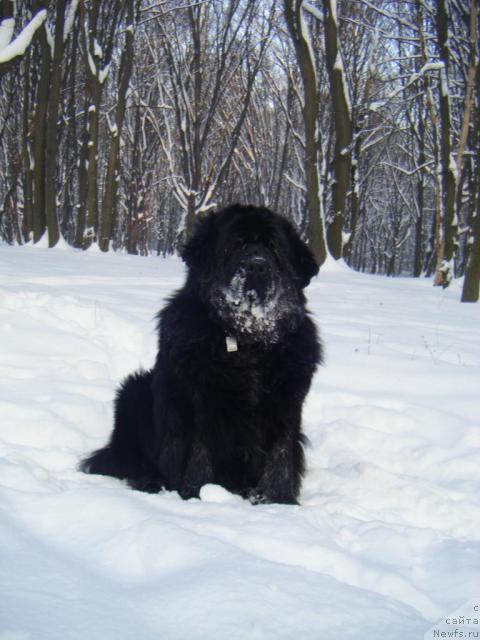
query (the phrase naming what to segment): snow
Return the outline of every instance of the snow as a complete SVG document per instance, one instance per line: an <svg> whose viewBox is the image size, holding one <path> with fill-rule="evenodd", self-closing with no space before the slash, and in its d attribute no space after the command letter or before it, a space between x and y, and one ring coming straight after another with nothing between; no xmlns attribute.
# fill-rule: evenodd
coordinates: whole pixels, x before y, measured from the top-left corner
<svg viewBox="0 0 480 640"><path fill-rule="evenodd" d="M321 22L323 22L323 16L320 10L316 7L306 0L303 0L302 4L302 8L312 14L315 18Z"/></svg>
<svg viewBox="0 0 480 640"><path fill-rule="evenodd" d="M457 164L454 157L453 153L450 153L449 158L449 170L452 174L454 177L456 183L458 180Z"/></svg>
<svg viewBox="0 0 480 640"><path fill-rule="evenodd" d="M332 18L337 25L337 0L330 0L329 3L329 9L331 13Z"/></svg>
<svg viewBox="0 0 480 640"><path fill-rule="evenodd" d="M430 63L425 63L419 71L411 74L406 84L404 85L400 85L392 91L382 100L371 103L369 107L370 111L376 112L388 102L394 98L424 75L427 71L436 70L440 70L442 79L444 76L444 62L428 62Z"/></svg>
<svg viewBox="0 0 480 640"><path fill-rule="evenodd" d="M480 305L461 305L458 281L445 291L432 287L429 280L392 279L356 274L330 259L308 290L309 303L326 345L326 364L317 374L303 414L311 445L307 451L308 470L299 506L253 505L217 486L203 486L200 500L182 501L175 493L143 494L114 479L81 474L75 469L81 457L105 442L111 429L113 392L121 377L138 367L153 364L156 344L153 315L184 276L180 261L76 251L0 245L0 600L0 640L164 640L278 640L409 640L420 639L432 625L480 594L480 427L478 405L480 362Z"/></svg>
<svg viewBox="0 0 480 640"><path fill-rule="evenodd" d="M39 240L34 245L37 248L45 248L45 249L49 248L49 237L48 230L46 230ZM70 247L61 234L55 246L56 250L70 251ZM33 245L33 239L30 243Z"/></svg>
<svg viewBox="0 0 480 640"><path fill-rule="evenodd" d="M44 27L45 29L47 42L50 50L50 54L52 59L53 59L55 51L55 42L54 37L50 28L47 21L46 20Z"/></svg>
<svg viewBox="0 0 480 640"><path fill-rule="evenodd" d="M110 63L100 70L99 75L99 80L100 84L103 84L108 76L110 69Z"/></svg>
<svg viewBox="0 0 480 640"><path fill-rule="evenodd" d="M65 43L66 39L67 40L72 30L74 24L77 8L78 8L79 0L71 0L71 2L66 13L64 25L63 39Z"/></svg>
<svg viewBox="0 0 480 640"><path fill-rule="evenodd" d="M92 56L89 49L88 49L87 53L88 67L89 65L90 73L95 77L97 73L97 69L94 61Z"/></svg>
<svg viewBox="0 0 480 640"><path fill-rule="evenodd" d="M440 85L441 93L442 97L447 98L449 98L449 92L447 75L447 71L444 65L443 64L440 70Z"/></svg>
<svg viewBox="0 0 480 640"><path fill-rule="evenodd" d="M0 38L5 43L8 37L10 42L1 48L0 49L0 64L7 62L18 56L23 55L30 44L33 37L38 28L45 22L47 15L47 11L43 9L35 15L14 40L10 43L11 34L7 33L11 27L11 24L7 20L2 22L2 28L5 22L7 22L6 28Z"/></svg>
<svg viewBox="0 0 480 640"><path fill-rule="evenodd" d="M6 18L0 22L0 51L6 47L10 42L14 32L15 22L14 18Z"/></svg>
<svg viewBox="0 0 480 640"><path fill-rule="evenodd" d="M215 291L213 297L216 301L217 307L221 316L230 320L238 335L245 335L254 334L260 340L267 342L278 340L278 326L281 321L291 310L291 302L286 291L276 291L273 287L265 292L265 297L262 301L254 289L245 291L247 275L244 269L240 269L233 277L229 286ZM227 350L229 350L227 340Z"/></svg>
<svg viewBox="0 0 480 640"><path fill-rule="evenodd" d="M117 137L118 135L118 127L116 123L113 123L113 125L109 125L109 129L112 136L113 137Z"/></svg>
<svg viewBox="0 0 480 640"><path fill-rule="evenodd" d="M96 38L94 38L94 55L99 58L101 59L103 56L103 52L101 47L98 42Z"/></svg>

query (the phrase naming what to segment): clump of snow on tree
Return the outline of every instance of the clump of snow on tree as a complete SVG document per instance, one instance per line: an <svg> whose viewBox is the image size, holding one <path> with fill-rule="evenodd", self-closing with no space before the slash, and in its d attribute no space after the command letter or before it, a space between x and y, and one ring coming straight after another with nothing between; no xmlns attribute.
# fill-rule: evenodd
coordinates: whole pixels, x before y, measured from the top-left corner
<svg viewBox="0 0 480 640"><path fill-rule="evenodd" d="M30 21L13 41L10 41L13 34L13 30L12 19L3 20L0 26L0 64L7 62L19 56L23 55L30 44L35 33L45 21L47 16L47 11L42 8Z"/></svg>

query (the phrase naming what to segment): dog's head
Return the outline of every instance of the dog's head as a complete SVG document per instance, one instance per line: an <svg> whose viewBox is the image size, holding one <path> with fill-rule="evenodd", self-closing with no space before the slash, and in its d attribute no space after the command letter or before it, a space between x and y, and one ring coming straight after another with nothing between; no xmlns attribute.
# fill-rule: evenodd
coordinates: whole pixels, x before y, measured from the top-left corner
<svg viewBox="0 0 480 640"><path fill-rule="evenodd" d="M288 221L267 209L250 206L233 205L217 213L210 214L199 221L196 230L184 248L183 257L189 269L189 281L201 297L210 304L226 328L253 341L273 342L277 339L282 326L296 324L304 309L303 289L318 271L318 267L311 252Z"/></svg>

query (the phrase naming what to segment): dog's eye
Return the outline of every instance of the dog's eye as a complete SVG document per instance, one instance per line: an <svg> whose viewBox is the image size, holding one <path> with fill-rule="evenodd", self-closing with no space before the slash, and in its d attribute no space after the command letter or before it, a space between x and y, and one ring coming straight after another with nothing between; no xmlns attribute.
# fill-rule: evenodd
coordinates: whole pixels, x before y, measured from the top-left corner
<svg viewBox="0 0 480 640"><path fill-rule="evenodd" d="M237 238L229 244L226 244L224 248L223 249L223 255L226 256L232 253L232 252L241 250L245 245L245 241L240 238Z"/></svg>

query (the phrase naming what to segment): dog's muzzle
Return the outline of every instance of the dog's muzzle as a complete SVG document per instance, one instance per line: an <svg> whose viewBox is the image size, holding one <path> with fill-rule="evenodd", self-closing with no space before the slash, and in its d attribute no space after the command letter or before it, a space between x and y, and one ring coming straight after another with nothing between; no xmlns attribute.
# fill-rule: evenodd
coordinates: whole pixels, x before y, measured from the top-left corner
<svg viewBox="0 0 480 640"><path fill-rule="evenodd" d="M275 277L274 265L270 256L263 249L258 249L251 251L241 259L239 269L244 278L243 288L245 296L253 302L256 301L260 302L264 301L271 290Z"/></svg>

